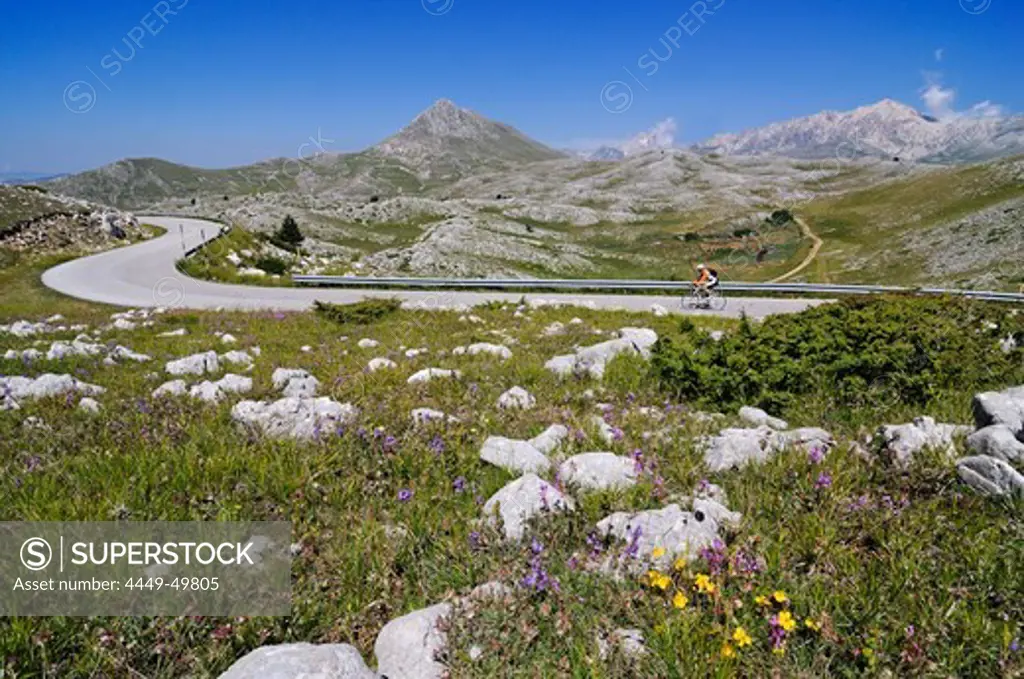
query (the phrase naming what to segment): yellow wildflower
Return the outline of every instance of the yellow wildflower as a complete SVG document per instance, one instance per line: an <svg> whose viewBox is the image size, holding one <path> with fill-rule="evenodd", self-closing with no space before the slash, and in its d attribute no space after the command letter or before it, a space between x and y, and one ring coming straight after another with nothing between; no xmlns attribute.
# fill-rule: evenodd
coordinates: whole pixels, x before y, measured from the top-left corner
<svg viewBox="0 0 1024 679"><path fill-rule="evenodd" d="M779 612L778 621L779 626L787 632L790 632L794 630L796 626L796 622L791 613L787 610Z"/></svg>
<svg viewBox="0 0 1024 679"><path fill-rule="evenodd" d="M815 632L820 631L821 627L820 623L808 617L804 622L805 627Z"/></svg>
<svg viewBox="0 0 1024 679"><path fill-rule="evenodd" d="M785 592L781 590L776 590L772 596L775 602L782 604L786 603L789 599Z"/></svg>
<svg viewBox="0 0 1024 679"><path fill-rule="evenodd" d="M721 657L728 659L736 657L736 652L733 646L728 643L723 643L721 650Z"/></svg>
<svg viewBox="0 0 1024 679"><path fill-rule="evenodd" d="M657 588L663 591L667 589L671 584L671 578L668 576L663 574L656 570L650 570L647 575L648 582L651 587Z"/></svg>
<svg viewBox="0 0 1024 679"><path fill-rule="evenodd" d="M652 558L656 559L660 558L666 554L666 549L663 547L655 547L652 552Z"/></svg>
<svg viewBox="0 0 1024 679"><path fill-rule="evenodd" d="M764 595L759 595L755 597L755 603L760 606L766 606L770 605L768 597Z"/></svg>
<svg viewBox="0 0 1024 679"><path fill-rule="evenodd" d="M681 591L677 591L672 600L672 603L674 607L681 610L686 608L688 604L689 600L687 596Z"/></svg>
<svg viewBox="0 0 1024 679"><path fill-rule="evenodd" d="M682 571L687 567L687 562L685 558L679 557L674 561L673 568L677 571Z"/></svg>
<svg viewBox="0 0 1024 679"><path fill-rule="evenodd" d="M785 646L778 646L774 648L773 647L772 653L779 656L784 656L786 652Z"/></svg>
<svg viewBox="0 0 1024 679"><path fill-rule="evenodd" d="M734 631L732 635L733 640L739 648L744 648L752 643L752 638L741 625Z"/></svg>
<svg viewBox="0 0 1024 679"><path fill-rule="evenodd" d="M695 585L697 590L702 593L709 594L714 594L717 588L708 575L704 574L698 574L695 579Z"/></svg>

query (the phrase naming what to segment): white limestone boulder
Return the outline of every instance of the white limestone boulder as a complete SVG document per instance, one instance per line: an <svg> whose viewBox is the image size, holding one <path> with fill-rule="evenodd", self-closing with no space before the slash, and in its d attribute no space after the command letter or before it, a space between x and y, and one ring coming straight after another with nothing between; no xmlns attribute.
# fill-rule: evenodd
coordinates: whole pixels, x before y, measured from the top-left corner
<svg viewBox="0 0 1024 679"><path fill-rule="evenodd" d="M276 368L272 375L272 383L275 389L282 392L285 397L310 398L315 396L320 386L320 382L306 370L300 369Z"/></svg>
<svg viewBox="0 0 1024 679"><path fill-rule="evenodd" d="M532 473L539 474L544 474L549 471L551 464L548 458L527 441L518 440L495 436L486 438L480 453L480 459L513 473L520 474Z"/></svg>
<svg viewBox="0 0 1024 679"><path fill-rule="evenodd" d="M165 363L165 370L168 374L177 376L186 375L201 375L209 373L214 373L220 370L219 358L215 350L202 353L195 354Z"/></svg>
<svg viewBox="0 0 1024 679"><path fill-rule="evenodd" d="M636 461L629 457L619 456L609 452L589 452L573 456L562 463L559 468L559 478L569 486L577 488L582 491L619 490L631 487L637 483Z"/></svg>
<svg viewBox="0 0 1024 679"><path fill-rule="evenodd" d="M262 646L244 656L233 664L219 679L377 679L378 675L367 667L358 650L348 644L329 644L317 645L306 643Z"/></svg>
<svg viewBox="0 0 1024 679"><path fill-rule="evenodd" d="M955 439L970 433L971 427L937 422L932 417L922 416L914 419L913 422L899 425L884 425L880 427L873 441L881 453L889 457L895 464L903 466L910 463L914 456L923 450L930 449L952 456L955 452Z"/></svg>
<svg viewBox="0 0 1024 679"><path fill-rule="evenodd" d="M484 506L483 511L487 521L499 527L507 540L519 540L525 535L529 521L541 516L574 511L576 505L572 499L564 495L555 487L539 478L536 474L528 473L508 484L488 499Z"/></svg>
<svg viewBox="0 0 1024 679"><path fill-rule="evenodd" d="M563 425L555 424L547 428L544 432L528 441L532 446L545 455L549 455L555 451L569 436L570 432L568 428Z"/></svg>
<svg viewBox="0 0 1024 679"><path fill-rule="evenodd" d="M1024 476L1005 461L989 456L974 456L960 459L957 463L957 472L962 481L982 495L996 497L1013 497L1024 498Z"/></svg>
<svg viewBox="0 0 1024 679"><path fill-rule="evenodd" d="M978 455L986 455L1007 461L1024 461L1024 444L1018 439L1010 428L1002 424L995 424L978 430L967 437L966 444L971 451Z"/></svg>
<svg viewBox="0 0 1024 679"><path fill-rule="evenodd" d="M447 667L436 659L445 652L447 644L446 636L438 624L453 613L451 604L443 603L416 611L390 621L381 630L373 647L378 664L378 674L389 679L440 679L447 676Z"/></svg>
<svg viewBox="0 0 1024 679"><path fill-rule="evenodd" d="M350 404L342 404L326 397L312 398L287 397L273 402L241 401L232 408L232 419L256 430L271 438L308 440L335 433L338 427L350 424L357 418L358 410Z"/></svg>

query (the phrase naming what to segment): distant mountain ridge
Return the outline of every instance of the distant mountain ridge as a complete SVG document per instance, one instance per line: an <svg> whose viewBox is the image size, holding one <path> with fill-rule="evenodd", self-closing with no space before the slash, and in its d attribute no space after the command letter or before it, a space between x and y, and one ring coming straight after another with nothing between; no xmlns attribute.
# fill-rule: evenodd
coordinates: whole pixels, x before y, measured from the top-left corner
<svg viewBox="0 0 1024 679"><path fill-rule="evenodd" d="M956 163L981 161L1024 153L1024 117L977 117L962 115L940 121L901 103L887 99L875 104L844 112L827 111L738 133L718 135L693 147L696 152L730 155L769 155L809 159L895 156L921 162Z"/></svg>
<svg viewBox="0 0 1024 679"><path fill-rule="evenodd" d="M476 172L502 170L528 163L565 158L565 154L541 144L508 125L490 120L443 98L418 115L408 126L376 145L358 153L324 153L298 161L293 158L278 158L240 167L214 170L190 167L155 158L124 159L90 171L64 177L48 183L55 192L127 208L138 208L176 197L222 194L226 196L263 192L316 191L343 188L364 196L418 193L431 186L452 183Z"/></svg>

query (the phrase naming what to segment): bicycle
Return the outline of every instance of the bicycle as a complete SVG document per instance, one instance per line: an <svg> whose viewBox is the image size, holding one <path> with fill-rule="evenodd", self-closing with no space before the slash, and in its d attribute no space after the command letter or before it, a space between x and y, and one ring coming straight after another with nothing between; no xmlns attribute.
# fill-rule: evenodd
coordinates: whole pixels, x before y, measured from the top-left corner
<svg viewBox="0 0 1024 679"><path fill-rule="evenodd" d="M689 294L682 297L681 302L681 307L684 311L701 310L706 310L723 311L727 305L727 300L719 288L715 287L702 291L693 285Z"/></svg>

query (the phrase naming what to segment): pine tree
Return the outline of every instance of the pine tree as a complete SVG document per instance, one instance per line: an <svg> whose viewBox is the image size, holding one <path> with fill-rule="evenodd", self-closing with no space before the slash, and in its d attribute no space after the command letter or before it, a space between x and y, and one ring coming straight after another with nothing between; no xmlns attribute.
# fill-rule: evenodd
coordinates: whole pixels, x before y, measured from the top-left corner
<svg viewBox="0 0 1024 679"><path fill-rule="evenodd" d="M280 241L294 246L298 246L304 241L304 237L301 232L295 220L288 214L283 221L275 236Z"/></svg>

